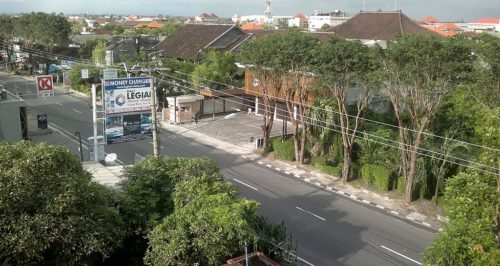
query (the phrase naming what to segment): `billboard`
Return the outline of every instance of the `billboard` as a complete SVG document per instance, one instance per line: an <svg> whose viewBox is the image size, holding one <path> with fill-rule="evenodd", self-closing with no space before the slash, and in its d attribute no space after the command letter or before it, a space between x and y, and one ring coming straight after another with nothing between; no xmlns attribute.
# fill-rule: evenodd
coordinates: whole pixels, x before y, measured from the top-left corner
<svg viewBox="0 0 500 266"><path fill-rule="evenodd" d="M36 84L38 95L39 96L54 96L53 80L52 75L47 75L43 76L36 76Z"/></svg>
<svg viewBox="0 0 500 266"><path fill-rule="evenodd" d="M148 112L151 108L151 79L144 77L138 77L134 78L109 79L104 81L104 101L105 115L113 115L134 112Z"/></svg>
<svg viewBox="0 0 500 266"><path fill-rule="evenodd" d="M106 143L109 144L118 143L143 139L152 137L152 119L150 111L149 113L136 113L113 115L106 116L105 123L105 129Z"/></svg>

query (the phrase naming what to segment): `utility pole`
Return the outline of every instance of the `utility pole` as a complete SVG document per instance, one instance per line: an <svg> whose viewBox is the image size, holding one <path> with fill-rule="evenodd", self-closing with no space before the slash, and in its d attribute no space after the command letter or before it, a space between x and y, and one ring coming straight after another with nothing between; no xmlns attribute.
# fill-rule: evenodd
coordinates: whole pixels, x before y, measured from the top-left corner
<svg viewBox="0 0 500 266"><path fill-rule="evenodd" d="M83 156L82 142L81 137L81 132L78 131L74 134L78 135L79 139L79 145L80 157L82 163L84 159Z"/></svg>
<svg viewBox="0 0 500 266"><path fill-rule="evenodd" d="M97 148L97 121L96 94L96 85L94 82L92 85L92 91L91 89L92 97L93 123L93 133L94 137L93 141L94 151L94 161L98 161Z"/></svg>
<svg viewBox="0 0 500 266"><path fill-rule="evenodd" d="M152 126L153 146L153 155L155 158L159 158L159 148L157 134L157 127L156 106L156 92L155 79L151 77L151 102L152 122Z"/></svg>

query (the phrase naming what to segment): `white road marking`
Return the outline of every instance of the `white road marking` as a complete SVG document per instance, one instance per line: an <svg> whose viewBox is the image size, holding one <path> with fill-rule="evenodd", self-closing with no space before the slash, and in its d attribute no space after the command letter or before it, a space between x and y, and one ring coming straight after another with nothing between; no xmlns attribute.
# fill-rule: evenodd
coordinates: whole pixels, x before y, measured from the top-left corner
<svg viewBox="0 0 500 266"><path fill-rule="evenodd" d="M428 227L431 227L431 224L424 222L422 222L422 224Z"/></svg>
<svg viewBox="0 0 500 266"><path fill-rule="evenodd" d="M287 171L283 172L288 175L291 173Z"/></svg>
<svg viewBox="0 0 500 266"><path fill-rule="evenodd" d="M58 103L60 102L56 102L54 103L62 106L64 104Z"/></svg>
<svg viewBox="0 0 500 266"><path fill-rule="evenodd" d="M370 204L370 201L366 200L363 199L362 201L367 204Z"/></svg>
<svg viewBox="0 0 500 266"><path fill-rule="evenodd" d="M303 262L310 266L314 266L315 265L305 260L298 256L296 256L297 258L298 259Z"/></svg>
<svg viewBox="0 0 500 266"><path fill-rule="evenodd" d="M258 164L263 164L263 162L262 161L258 161Z"/></svg>
<svg viewBox="0 0 500 266"><path fill-rule="evenodd" d="M324 221L326 220L326 219L311 212L303 209L297 206L296 209L297 209L301 211L309 214L315 217Z"/></svg>
<svg viewBox="0 0 500 266"><path fill-rule="evenodd" d="M383 210L386 208L384 206L377 204L376 207L381 209Z"/></svg>
<svg viewBox="0 0 500 266"><path fill-rule="evenodd" d="M274 168L276 169L274 170L281 171L281 169L279 168Z"/></svg>
<svg viewBox="0 0 500 266"><path fill-rule="evenodd" d="M82 112L75 109L72 110L76 112L80 114L82 113Z"/></svg>
<svg viewBox="0 0 500 266"><path fill-rule="evenodd" d="M258 189L244 182L234 178L233 180L239 183L252 189L258 191Z"/></svg>
<svg viewBox="0 0 500 266"><path fill-rule="evenodd" d="M390 212L396 215L399 215L399 213L395 211L391 210Z"/></svg>
<svg viewBox="0 0 500 266"><path fill-rule="evenodd" d="M272 165L268 164L265 165L269 168L272 168Z"/></svg>
<svg viewBox="0 0 500 266"><path fill-rule="evenodd" d="M381 246L381 247L393 253L402 257L415 263L419 265L421 265L423 264L419 262L402 254L397 252L382 245Z"/></svg>

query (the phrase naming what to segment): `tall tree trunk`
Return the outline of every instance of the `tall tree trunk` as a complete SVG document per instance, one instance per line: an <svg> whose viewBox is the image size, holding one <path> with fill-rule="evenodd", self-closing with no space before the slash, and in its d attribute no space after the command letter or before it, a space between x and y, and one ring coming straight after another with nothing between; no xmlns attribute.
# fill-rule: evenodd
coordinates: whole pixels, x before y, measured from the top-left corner
<svg viewBox="0 0 500 266"><path fill-rule="evenodd" d="M417 182L416 177L416 171L418 154L418 150L422 144L423 138L423 132L427 125L429 116L424 116L418 128L417 136L412 146L411 141L408 143L407 148L408 149L406 159L409 155L409 160L407 161L408 165L408 170L406 180L405 194L404 198L406 203L411 203L413 199L413 195L412 194L414 186ZM411 131L409 134L411 135Z"/></svg>
<svg viewBox="0 0 500 266"><path fill-rule="evenodd" d="M349 178L349 174L351 161L351 147L345 146L344 145L343 157L344 155L342 174L342 183L345 184L346 184Z"/></svg>

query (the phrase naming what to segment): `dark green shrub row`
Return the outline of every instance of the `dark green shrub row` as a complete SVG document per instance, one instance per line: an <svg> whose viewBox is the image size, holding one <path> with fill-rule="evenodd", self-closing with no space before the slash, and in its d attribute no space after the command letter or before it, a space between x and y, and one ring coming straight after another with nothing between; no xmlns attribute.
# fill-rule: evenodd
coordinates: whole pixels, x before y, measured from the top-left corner
<svg viewBox="0 0 500 266"><path fill-rule="evenodd" d="M294 161L295 159L295 155L294 144L293 140L289 139L286 139L283 143L281 138L280 137L278 138L274 138L271 143L272 145L273 152L272 153L275 158L290 161Z"/></svg>
<svg viewBox="0 0 500 266"><path fill-rule="evenodd" d="M342 173L343 163L339 163L335 166L330 162L329 162L327 157L313 157L311 161L314 166L321 171L327 174L332 175L339 177L340 177Z"/></svg>
<svg viewBox="0 0 500 266"><path fill-rule="evenodd" d="M383 191L387 191L389 188L389 182L390 172L386 167L378 165L372 164L364 164L361 170L362 174L362 179L367 183L371 185L373 185L378 189Z"/></svg>

